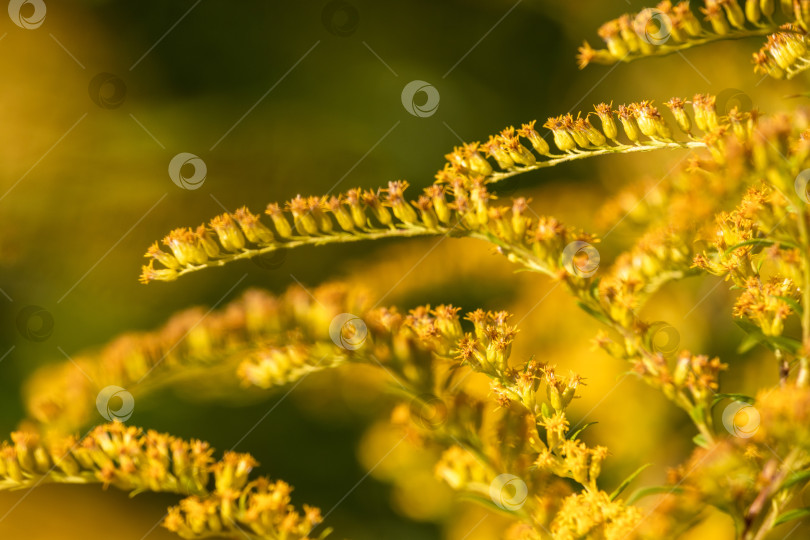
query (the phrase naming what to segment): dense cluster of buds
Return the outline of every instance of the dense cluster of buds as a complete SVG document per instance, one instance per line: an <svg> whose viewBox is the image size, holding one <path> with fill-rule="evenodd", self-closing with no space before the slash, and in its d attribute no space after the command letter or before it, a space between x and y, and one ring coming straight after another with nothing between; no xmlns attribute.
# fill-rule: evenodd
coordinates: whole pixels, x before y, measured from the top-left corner
<svg viewBox="0 0 810 540"><path fill-rule="evenodd" d="M244 207L232 213L225 213L198 227L173 229L162 241L163 248L156 241L147 251L148 264L143 267L141 281L145 283L156 280L170 281L188 272L299 246L365 240L386 237L447 234L475 236L487 239L495 237L505 243L523 244L559 256L554 250L534 241L536 235L547 241L548 230L562 227L545 219L532 220L527 200L519 198L510 206L493 206L494 195L487 190L486 185L523 172L583 157L613 153L712 145L719 142L723 129L732 129L740 139L747 139L753 131L756 115L738 110L728 114L715 110L715 97L698 94L691 102L694 122L685 108L686 100L678 98L667 103L677 126L687 137L687 142L674 141L672 127L650 100L619 106L617 110L602 102L586 117L568 115L552 118L545 124L562 154L552 154L543 136L534 129L535 121L518 128L509 127L483 145L478 143L465 144L447 155L448 162L436 176L436 181L413 201L406 199L407 181L394 181L378 191L353 189L341 194L319 197L296 197L283 206L273 203L266 207L267 222ZM702 141L694 137L696 129L706 134ZM598 118L598 128L589 118L591 114Z"/></svg>
<svg viewBox="0 0 810 540"><path fill-rule="evenodd" d="M516 198L511 206L495 206L491 203L495 198L484 185L483 179L455 176L449 180L451 185L433 184L416 201L409 203L404 196L408 182L391 182L384 192L352 190L334 200L338 201L334 206L320 206L313 197L307 200L314 203L305 210L292 203L289 212L278 210L274 220L275 235L255 217L251 222L254 229L260 226L269 232L262 235L249 235L244 224L247 210L241 209L242 220L225 213L211 221L211 227L219 234L215 240L204 226L195 229L176 229L163 242L173 253L162 251L155 243L146 254L152 260L143 270L142 281L172 280L187 272L305 244L355 241L393 236L411 236L444 234L465 235L511 245L524 252L518 258L538 258L537 268L548 273L548 268L558 266L559 252L568 241L591 238L576 231L569 231L562 225L547 218L535 218L529 215L528 200ZM286 224L288 238L281 238L279 232ZM154 269L155 260L163 265L163 269ZM217 249L204 247L209 244Z"/></svg>
<svg viewBox="0 0 810 540"><path fill-rule="evenodd" d="M793 306L798 306L799 295L793 282L789 278L781 279L774 277L763 283L759 277L750 277L745 284L745 289L735 303L733 315L740 318L746 317L760 327L766 336L778 336L783 333L785 320L794 312Z"/></svg>
<svg viewBox="0 0 810 540"><path fill-rule="evenodd" d="M581 69L592 63L613 64L650 56L667 54L718 40L770 34L767 43L754 57L757 70L777 78L790 77L810 66L806 57L807 49L804 35L810 24L810 3L798 0L785 0L780 3L773 0L705 0L698 14L692 11L688 1L674 3L670 0L663 0L654 8L646 8L636 14L625 14L602 25L597 32L605 43L605 49L595 49L587 42L579 49L578 62ZM781 5L781 17L788 22L779 27L776 22L776 3ZM699 17L703 18L707 25L700 23Z"/></svg>
<svg viewBox="0 0 810 540"><path fill-rule="evenodd" d="M779 31L768 36L766 42L761 49L753 54L753 60L756 72L769 75L777 79L785 78L789 79L810 67L810 58L808 58L808 44L806 32L806 28L795 24L784 24Z"/></svg>
<svg viewBox="0 0 810 540"><path fill-rule="evenodd" d="M612 500L609 494L602 491L586 491L579 493L573 494L563 500L562 506L551 524L551 533L554 539L571 540L590 537L601 538L636 538L640 536L635 533L642 519L642 513L639 508L626 505L620 501Z"/></svg>
<svg viewBox="0 0 810 540"><path fill-rule="evenodd" d="M258 464L248 455L229 452L224 455L223 459L212 467L216 489L206 497L192 496L182 500L179 505L170 508L163 523L164 527L184 538L193 539L216 537L234 539L313 540L326 537L330 531L326 530L316 536L311 533L322 521L320 509L303 505L303 512L298 512L291 504L292 487L284 481L272 481L263 477L249 481L249 471Z"/></svg>
<svg viewBox="0 0 810 540"><path fill-rule="evenodd" d="M305 539L321 519L318 509L305 506L302 517L289 502L291 487L283 482L272 482L264 477L249 482L250 471L259 464L249 455L229 452L217 463L212 457L213 449L204 441L183 439L114 422L97 426L81 439L71 436L52 436L43 441L37 433L21 431L11 434L12 442L0 442L0 490L28 488L44 482L75 483L97 483L136 493L146 491L173 493L190 496L179 503L181 507L170 509L163 525L185 538L203 538L215 535L226 538L273 539Z"/></svg>
<svg viewBox="0 0 810 540"><path fill-rule="evenodd" d="M743 141L752 133L757 114L737 109L733 112L715 110L716 96L698 94L690 101L674 97L665 104L672 114L674 126L651 101L643 101L615 107L611 104L601 103L584 116L580 112L575 118L571 113L548 119L543 126L551 132L552 140L558 152L554 154L546 140L548 133L542 134L535 129L536 120L522 125L520 129L509 127L490 137L486 143L469 143L456 148L446 156L447 162L435 178L441 183L451 183L460 176L468 182L476 178L484 178L486 182L496 182L518 173L555 165L568 160L608 153L635 151L665 147L703 146L714 141L711 135L730 128ZM684 134L687 142L678 142L674 136L674 128ZM703 138L697 137L698 131L705 133Z"/></svg>
<svg viewBox="0 0 810 540"><path fill-rule="evenodd" d="M210 469L213 464L212 450L207 443L197 440L188 441L152 431L144 432L137 428L116 423L98 426L82 439L71 436L57 436L44 440L36 433L25 431L11 433L12 442L0 442L0 489L15 489L32 486L40 482L100 483L129 491L151 490L184 494L206 494Z"/></svg>

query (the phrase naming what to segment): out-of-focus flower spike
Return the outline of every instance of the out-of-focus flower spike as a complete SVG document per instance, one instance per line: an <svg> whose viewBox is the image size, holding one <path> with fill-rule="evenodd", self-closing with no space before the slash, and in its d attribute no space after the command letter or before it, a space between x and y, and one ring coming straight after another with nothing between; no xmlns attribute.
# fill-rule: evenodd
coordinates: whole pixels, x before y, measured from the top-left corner
<svg viewBox="0 0 810 540"><path fill-rule="evenodd" d="M528 205L530 200L523 197L520 197L513 200L512 213L512 228L514 231L517 239L521 239L525 236L530 220L531 219L524 215L528 209Z"/></svg>
<svg viewBox="0 0 810 540"><path fill-rule="evenodd" d="M731 29L723 8L719 5L718 0L707 0L705 7L701 7L700 10L705 16L705 20L711 24L714 33L722 36L728 34Z"/></svg>
<svg viewBox="0 0 810 540"><path fill-rule="evenodd" d="M762 14L761 4L761 0L745 0L745 15L748 21L754 24L758 24L761 18Z"/></svg>
<svg viewBox="0 0 810 540"><path fill-rule="evenodd" d="M729 21L733 26L739 29L745 29L745 23L746 21L745 14L741 6L739 5L738 0L707 0L707 4L712 1L715 1L722 6Z"/></svg>

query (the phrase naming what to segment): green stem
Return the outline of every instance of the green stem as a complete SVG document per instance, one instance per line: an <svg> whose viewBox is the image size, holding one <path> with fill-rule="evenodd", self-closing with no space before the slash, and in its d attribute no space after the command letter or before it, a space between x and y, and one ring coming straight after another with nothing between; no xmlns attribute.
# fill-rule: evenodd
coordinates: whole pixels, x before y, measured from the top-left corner
<svg viewBox="0 0 810 540"><path fill-rule="evenodd" d="M797 215L797 223L800 235L803 256L802 261L803 280L802 287L802 317L801 321L802 331L802 347L799 359L800 365L797 381L798 386L808 386L808 360L807 355L810 348L810 238L807 225L805 207L799 205Z"/></svg>

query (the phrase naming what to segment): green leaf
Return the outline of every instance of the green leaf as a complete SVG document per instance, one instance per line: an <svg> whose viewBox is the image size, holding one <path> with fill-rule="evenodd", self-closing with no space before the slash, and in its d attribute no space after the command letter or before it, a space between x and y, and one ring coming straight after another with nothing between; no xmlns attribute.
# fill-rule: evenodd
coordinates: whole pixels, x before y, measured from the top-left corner
<svg viewBox="0 0 810 540"><path fill-rule="evenodd" d="M702 434L698 434L692 438L693 442L697 445L703 448L708 448L708 443L704 435Z"/></svg>
<svg viewBox="0 0 810 540"><path fill-rule="evenodd" d="M586 423L585 425L578 429L572 434L567 438L571 440L578 438L576 437L587 428L593 425L598 423L597 421L593 421L593 422Z"/></svg>
<svg viewBox="0 0 810 540"><path fill-rule="evenodd" d="M597 320L607 325L611 325L612 323L608 317L603 313L584 303L578 300L577 305L587 313Z"/></svg>
<svg viewBox="0 0 810 540"><path fill-rule="evenodd" d="M652 486L637 490L630 496L626 502L627 505L631 505L643 498L652 495L663 493L682 493L683 489L676 486Z"/></svg>
<svg viewBox="0 0 810 540"><path fill-rule="evenodd" d="M810 480L810 470L805 470L794 473L788 476L784 482L781 487L784 489L789 488L799 483Z"/></svg>
<svg viewBox="0 0 810 540"><path fill-rule="evenodd" d="M776 244L782 245L788 247L792 247L797 249L800 247L792 242L784 241L776 241L768 239L761 238L759 239L752 239L744 241L729 247L724 251L724 255L728 255L738 248L751 245L755 245L768 246Z"/></svg>
<svg viewBox="0 0 810 540"><path fill-rule="evenodd" d="M767 336L753 323L747 320L734 318L734 322L748 334L759 340L759 342L765 345L772 350L780 349L795 354L801 346L801 342L792 338L784 336Z"/></svg>
<svg viewBox="0 0 810 540"><path fill-rule="evenodd" d="M640 467L624 480L610 495L610 500L612 501L616 499L628 486L641 472L651 465L648 463Z"/></svg>
<svg viewBox="0 0 810 540"><path fill-rule="evenodd" d="M773 524L774 527L792 520L799 519L803 518L810 515L810 508L798 508L786 512L777 517Z"/></svg>
<svg viewBox="0 0 810 540"><path fill-rule="evenodd" d="M719 393L715 395L710 407L713 408L721 401L725 399L729 399L737 401L742 401L752 405L755 403L755 398L744 394L738 393Z"/></svg>
<svg viewBox="0 0 810 540"><path fill-rule="evenodd" d="M742 342L738 347L736 352L741 355L747 353L757 345L759 345L761 341L759 338L750 334L746 334Z"/></svg>
<svg viewBox="0 0 810 540"><path fill-rule="evenodd" d="M545 419L550 418L551 414L548 406L545 402L541 402L541 414Z"/></svg>

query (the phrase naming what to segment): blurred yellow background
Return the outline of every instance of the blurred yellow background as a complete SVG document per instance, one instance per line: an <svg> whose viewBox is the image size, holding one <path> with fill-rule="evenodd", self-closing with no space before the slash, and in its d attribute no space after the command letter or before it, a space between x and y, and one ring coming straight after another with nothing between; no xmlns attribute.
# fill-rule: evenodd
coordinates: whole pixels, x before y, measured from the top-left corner
<svg viewBox="0 0 810 540"><path fill-rule="evenodd" d="M596 42L595 28L639 3L474 0L376 2L357 0L329 19L330 2L49 2L42 26L25 30L0 13L0 289L0 405L0 426L7 435L24 417L20 394L22 382L37 367L103 343L124 330L155 328L181 307L215 304L246 274L227 301L252 285L279 292L296 280L308 286L338 277L363 284L403 310L425 302L510 310L521 328L513 357L522 361L533 355L584 375L587 385L570 416L582 421L599 421L583 437L612 449L604 482L613 487L642 463L652 463L635 485L663 483L667 469L686 458L693 433L687 418L590 343L598 327L546 278L521 273L486 245L469 240L433 239L307 248L290 252L275 269L244 262L186 277L173 284L139 285L137 279L145 248L172 228L195 224L245 203L256 212L272 201L406 179L417 189L427 186L458 139L480 140L508 125L591 107L601 101L619 103L739 89L766 113L795 105L783 97L800 91L796 86L753 75L749 59L759 40L724 43L651 61L577 71L574 56L583 38ZM392 403L381 391L385 376L355 367L308 377L238 448L259 457L262 472L296 485L294 500L330 509L357 483L356 487L328 518L337 538L488 539L503 528L504 520L467 503L453 503L449 491L433 479L434 451L403 446L388 454L401 436L385 422ZM174 537L155 525L175 497L145 494L135 497L94 486L44 486L26 493L0 493L0 538L155 540ZM517 192L532 197L535 211L600 234L612 228L595 221L596 210L614 193L637 178L660 179L686 156L679 152L605 157L524 175L497 189L503 199ZM713 279L699 279L667 287L654 298L644 316L668 321L679 330L681 348L722 357L732 368L724 381L747 394L777 377L772 365L759 362L757 349L741 358L734 351L741 334L730 321L730 294ZM132 424L210 441L218 449L229 449L284 393L283 389L248 403L209 400L167 391L137 405ZM410 115L401 104L401 89L411 80L429 81L441 94L437 114L424 118ZM208 169L201 188L186 191L173 184L167 170L171 158L184 151L200 156ZM41 305L53 317L53 329L42 342L23 338L15 323L21 309ZM604 242L603 263L634 238L632 224L623 222ZM728 538L730 522L721 516L708 522L693 537Z"/></svg>

